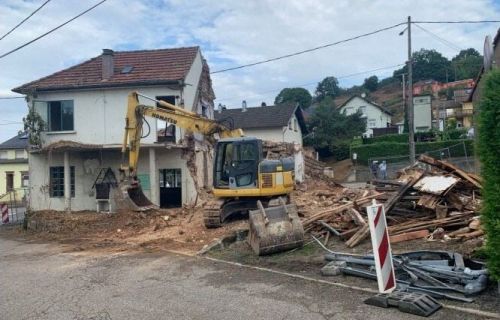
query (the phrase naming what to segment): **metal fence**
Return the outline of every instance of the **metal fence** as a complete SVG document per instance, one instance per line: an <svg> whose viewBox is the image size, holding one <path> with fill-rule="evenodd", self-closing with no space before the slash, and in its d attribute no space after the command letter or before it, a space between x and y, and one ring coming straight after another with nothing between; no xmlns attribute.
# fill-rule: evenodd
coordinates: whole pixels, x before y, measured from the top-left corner
<svg viewBox="0 0 500 320"><path fill-rule="evenodd" d="M28 196L29 196L27 188L16 188L18 189L13 189L2 195L0 195L0 209L2 209L2 219L0 220L0 224L4 225L7 224L19 224L23 223L25 216Z"/></svg>
<svg viewBox="0 0 500 320"><path fill-rule="evenodd" d="M356 174L355 175L357 182L364 182L376 178L383 178L392 179L396 178L398 171L410 165L409 155L402 155L404 156L373 157L369 158L366 164L359 163L355 165ZM477 171L476 160L473 154L468 153L465 143L462 142L455 145L433 151L425 152L425 154L438 159L450 162L462 169L469 172L478 173ZM384 160L386 163L386 175L384 178L378 167ZM371 167L375 161L377 170ZM417 158L421 154L416 154Z"/></svg>

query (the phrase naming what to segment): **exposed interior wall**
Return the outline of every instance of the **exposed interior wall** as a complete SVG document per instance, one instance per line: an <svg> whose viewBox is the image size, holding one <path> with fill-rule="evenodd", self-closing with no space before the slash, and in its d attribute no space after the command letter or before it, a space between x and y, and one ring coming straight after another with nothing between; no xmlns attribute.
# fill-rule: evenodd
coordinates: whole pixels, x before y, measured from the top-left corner
<svg viewBox="0 0 500 320"><path fill-rule="evenodd" d="M70 166L75 166L75 196L71 202L71 210L96 210L95 193L92 187L100 168L110 167L115 174L116 178L120 180L119 169L121 162L121 153L117 150L105 150L101 151L69 151L69 158ZM53 152L48 154L32 153L29 160L30 170L30 201L29 205L32 210L48 210L65 211L65 197L57 198L50 197L50 183L49 166L63 166L63 152ZM156 148L156 169L181 169L182 179L182 203L187 204L193 203L196 197L196 190L186 162L182 158L182 149L170 149ZM142 148L137 172L140 177L150 178L148 148ZM147 197L151 199L151 188L159 188L159 179L149 181L149 185L144 185L143 191Z"/></svg>

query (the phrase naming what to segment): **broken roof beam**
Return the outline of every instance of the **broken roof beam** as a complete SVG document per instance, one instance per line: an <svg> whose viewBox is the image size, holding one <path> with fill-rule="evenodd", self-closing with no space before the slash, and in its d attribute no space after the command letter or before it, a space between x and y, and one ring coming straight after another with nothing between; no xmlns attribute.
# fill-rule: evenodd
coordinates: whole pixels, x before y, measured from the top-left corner
<svg viewBox="0 0 500 320"><path fill-rule="evenodd" d="M483 188L482 187L481 183L472 177L471 175L452 164L451 163L439 160L426 155L422 155L419 157L419 161L439 168L447 172L455 174L460 177L466 180L472 184L479 189Z"/></svg>
<svg viewBox="0 0 500 320"><path fill-rule="evenodd" d="M401 185L400 188L389 197L385 204L385 209L387 213L388 213L403 196L409 188L410 188L423 176L423 172L417 171L415 173L410 176L409 176L408 180Z"/></svg>

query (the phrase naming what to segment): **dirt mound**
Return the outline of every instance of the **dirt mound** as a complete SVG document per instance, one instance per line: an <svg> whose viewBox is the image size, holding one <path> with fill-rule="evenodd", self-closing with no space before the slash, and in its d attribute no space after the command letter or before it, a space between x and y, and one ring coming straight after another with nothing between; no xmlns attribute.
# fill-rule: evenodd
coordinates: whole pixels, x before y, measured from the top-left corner
<svg viewBox="0 0 500 320"><path fill-rule="evenodd" d="M67 244L73 244L80 250L107 247L121 250L136 247L142 247L164 249L173 249L193 253L212 241L230 233L234 230L246 227L246 221L236 221L216 229L206 229L203 224L203 218L202 209L181 209L153 210L146 212L122 211L111 214L106 214L87 211L67 213L52 211L39 211L29 215L28 222L29 234L37 238L54 240Z"/></svg>

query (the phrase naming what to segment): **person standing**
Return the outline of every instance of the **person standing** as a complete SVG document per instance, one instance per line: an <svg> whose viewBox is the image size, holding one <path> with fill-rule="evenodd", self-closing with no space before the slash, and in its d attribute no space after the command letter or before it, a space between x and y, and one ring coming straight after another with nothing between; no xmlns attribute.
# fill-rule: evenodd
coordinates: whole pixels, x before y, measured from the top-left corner
<svg viewBox="0 0 500 320"><path fill-rule="evenodd" d="M387 167L386 162L385 160L381 162L378 168L379 172L380 178L384 180L387 180Z"/></svg>
<svg viewBox="0 0 500 320"><path fill-rule="evenodd" d="M377 178L378 166L378 161L372 161L370 168L373 178L375 179Z"/></svg>

